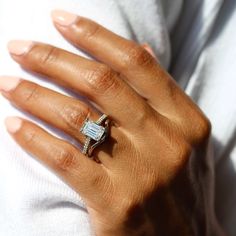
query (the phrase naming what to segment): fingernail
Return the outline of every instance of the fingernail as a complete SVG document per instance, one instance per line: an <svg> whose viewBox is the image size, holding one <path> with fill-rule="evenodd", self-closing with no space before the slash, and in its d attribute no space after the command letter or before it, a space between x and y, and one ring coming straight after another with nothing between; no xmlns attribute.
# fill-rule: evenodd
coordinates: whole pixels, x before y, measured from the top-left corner
<svg viewBox="0 0 236 236"><path fill-rule="evenodd" d="M8 92L15 89L19 83L21 79L16 77L6 76L0 76L0 91Z"/></svg>
<svg viewBox="0 0 236 236"><path fill-rule="evenodd" d="M33 44L33 42L32 41L20 40L13 40L9 41L7 46L10 53L15 55L20 56L26 53L32 48Z"/></svg>
<svg viewBox="0 0 236 236"><path fill-rule="evenodd" d="M21 119L17 117L7 117L5 120L5 124L8 132L13 133L15 133L21 128L22 124L22 119Z"/></svg>
<svg viewBox="0 0 236 236"><path fill-rule="evenodd" d="M78 17L77 15L67 12L63 10L54 10L51 12L51 16L54 22L62 26L68 26L74 23Z"/></svg>
<svg viewBox="0 0 236 236"><path fill-rule="evenodd" d="M157 59L157 58L153 50L150 46L150 45L146 43L142 45L145 50L146 48L146 52L147 50L153 57Z"/></svg>

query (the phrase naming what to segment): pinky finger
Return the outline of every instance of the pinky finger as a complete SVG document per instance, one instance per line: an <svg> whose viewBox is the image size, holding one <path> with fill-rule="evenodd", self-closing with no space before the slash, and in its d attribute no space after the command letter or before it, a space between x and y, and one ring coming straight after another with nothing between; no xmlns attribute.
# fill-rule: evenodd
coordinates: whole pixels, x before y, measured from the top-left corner
<svg viewBox="0 0 236 236"><path fill-rule="evenodd" d="M22 148L33 156L45 165L52 169L60 177L84 198L85 201L91 201L91 192L96 191L97 186L93 186L99 181L93 181L99 179L104 179L105 175L105 169L100 165L92 160L85 157L76 147L65 141L55 137L50 134L38 126L31 122L21 118L17 117L8 117L5 121L6 126L8 131L15 140Z"/></svg>

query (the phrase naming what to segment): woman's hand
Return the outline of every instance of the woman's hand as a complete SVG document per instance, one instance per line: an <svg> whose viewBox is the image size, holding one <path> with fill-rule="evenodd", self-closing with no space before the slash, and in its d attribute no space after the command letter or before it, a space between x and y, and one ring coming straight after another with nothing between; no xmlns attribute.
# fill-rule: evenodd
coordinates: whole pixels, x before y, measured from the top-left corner
<svg viewBox="0 0 236 236"><path fill-rule="evenodd" d="M56 83L88 98L92 102L88 104L71 97L66 96L26 80L9 77L1 77L0 84L2 94L15 105L70 135L83 145L85 138L79 131L86 118L97 120L101 114L97 111L107 114L113 122L110 131L110 137L94 151L94 157L100 159L100 164L86 157L73 145L63 140L56 138L35 124L20 118L12 117L5 120L8 130L19 145L38 159L51 168L82 196L86 204L96 235L101 236L112 235L117 236L130 235L182 235L195 235L194 223L202 222L203 231L198 231L205 233L206 229L204 214L199 214L197 219L193 219L196 208L200 206L197 200L203 198L200 192L196 198L193 185L189 165L190 156L196 153L201 153L201 157L204 158L210 131L210 124L208 120L200 110L176 84L171 77L142 46L118 36L90 20L59 11L53 11L53 17L55 26L66 39L99 60L99 62L87 59L55 47L36 42L22 41L10 41L9 50L14 60L28 70L44 75ZM91 104L95 104L98 110L94 108Z"/></svg>

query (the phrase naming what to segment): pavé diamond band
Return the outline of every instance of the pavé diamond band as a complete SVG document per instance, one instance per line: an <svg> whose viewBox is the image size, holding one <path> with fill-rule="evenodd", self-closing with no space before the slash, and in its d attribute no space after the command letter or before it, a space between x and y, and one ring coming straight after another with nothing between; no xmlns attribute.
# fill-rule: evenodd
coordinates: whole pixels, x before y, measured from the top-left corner
<svg viewBox="0 0 236 236"><path fill-rule="evenodd" d="M107 116L107 115L104 114L96 121L95 122L88 119L86 119L83 125L80 130L80 132L86 136L86 140L83 148L82 153L89 157L92 157L92 153L94 149L102 143L104 142L108 135L109 131L109 120Z"/></svg>

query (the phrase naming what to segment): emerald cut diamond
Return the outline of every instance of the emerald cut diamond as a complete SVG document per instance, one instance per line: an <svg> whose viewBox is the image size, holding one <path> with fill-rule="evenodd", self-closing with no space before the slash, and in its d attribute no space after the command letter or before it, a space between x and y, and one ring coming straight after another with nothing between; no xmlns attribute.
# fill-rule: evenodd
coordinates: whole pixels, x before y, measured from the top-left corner
<svg viewBox="0 0 236 236"><path fill-rule="evenodd" d="M102 137L105 131L105 128L99 125L92 121L86 121L81 129L81 132L85 135L91 138L96 141L99 141Z"/></svg>

